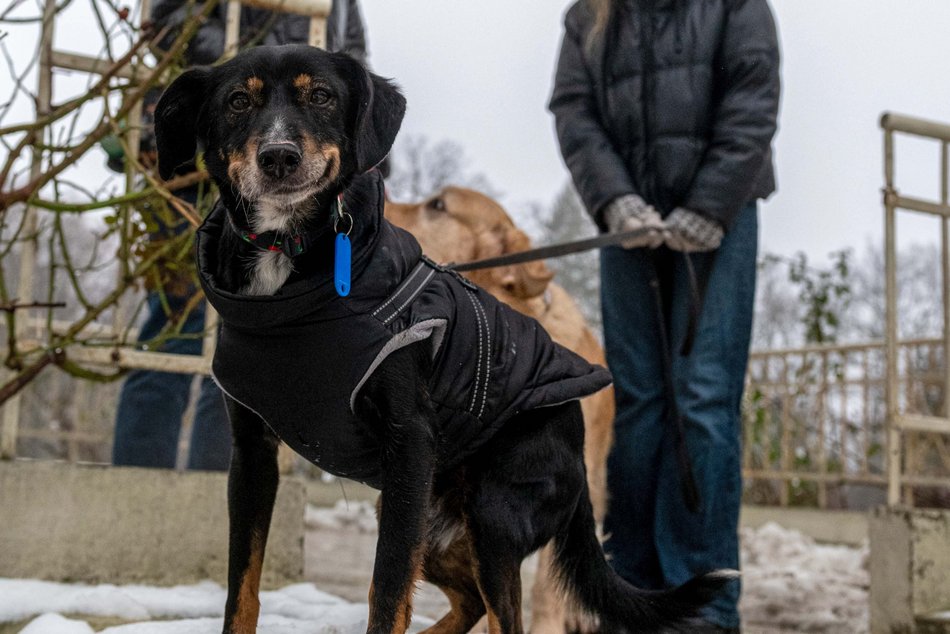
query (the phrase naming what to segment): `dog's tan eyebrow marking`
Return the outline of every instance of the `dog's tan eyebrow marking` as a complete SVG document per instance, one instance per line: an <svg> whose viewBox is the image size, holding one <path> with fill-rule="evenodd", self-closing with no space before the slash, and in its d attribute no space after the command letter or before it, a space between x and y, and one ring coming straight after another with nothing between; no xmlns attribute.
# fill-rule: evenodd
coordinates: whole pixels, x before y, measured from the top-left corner
<svg viewBox="0 0 950 634"><path fill-rule="evenodd" d="M258 94L263 91L264 84L263 80L255 76L252 76L247 79L245 83L247 88L249 92Z"/></svg>
<svg viewBox="0 0 950 634"><path fill-rule="evenodd" d="M313 78L308 74L302 73L297 76L293 81L293 85L297 88L302 91L310 87L311 82Z"/></svg>

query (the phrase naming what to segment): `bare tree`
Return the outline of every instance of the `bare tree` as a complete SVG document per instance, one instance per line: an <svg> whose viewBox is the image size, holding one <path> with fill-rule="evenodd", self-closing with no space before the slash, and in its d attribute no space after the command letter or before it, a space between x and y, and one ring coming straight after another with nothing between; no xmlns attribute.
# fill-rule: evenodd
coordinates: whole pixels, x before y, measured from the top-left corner
<svg viewBox="0 0 950 634"><path fill-rule="evenodd" d="M897 304L899 337L903 339L939 336L943 328L940 253L937 244L925 245L913 245L901 250L898 255L897 270ZM885 272L883 248L869 245L854 272L854 310L849 317L849 329L855 339L880 340L884 339L885 319Z"/></svg>
<svg viewBox="0 0 950 634"><path fill-rule="evenodd" d="M555 281L566 289L577 302L582 312L591 326L599 335L602 331L602 320L600 305L599 255L595 250L549 260L547 264L556 273ZM562 188L548 211L537 205L533 210L534 222L538 227L538 243L551 244L572 241L595 235L596 229L572 184L568 182Z"/></svg>
<svg viewBox="0 0 950 634"><path fill-rule="evenodd" d="M752 349L770 349L791 347L802 342L801 327L800 305L795 288L789 282L786 262L778 258L766 254L758 263L755 310L752 343Z"/></svg>
<svg viewBox="0 0 950 634"><path fill-rule="evenodd" d="M433 144L425 135L407 135L399 139L390 157L390 174L386 180L388 193L394 200L410 202L418 201L449 185L463 186L481 191L491 196L497 196L483 174L472 173L469 167L470 161L460 144L450 140L443 140Z"/></svg>

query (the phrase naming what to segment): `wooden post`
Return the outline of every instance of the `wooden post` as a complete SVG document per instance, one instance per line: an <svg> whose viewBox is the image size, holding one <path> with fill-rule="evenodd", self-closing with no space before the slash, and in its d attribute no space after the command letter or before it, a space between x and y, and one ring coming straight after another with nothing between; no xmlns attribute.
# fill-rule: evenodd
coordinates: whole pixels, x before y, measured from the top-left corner
<svg viewBox="0 0 950 634"><path fill-rule="evenodd" d="M38 84L36 104L36 118L40 119L51 112L52 89L52 71L51 60L54 32L54 20L56 12L56 0L46 0L43 12L38 75ZM18 299L25 302L32 302L37 249L36 237L37 227L37 208L28 205L22 233L21 256L17 290ZM4 403L2 431L0 435L0 459L11 459L15 458L20 414L21 397L17 394ZM39 143L33 144L30 180L38 178L43 171L43 152ZM17 314L16 327L18 341L25 334L31 320L30 310L24 310Z"/></svg>
<svg viewBox="0 0 950 634"><path fill-rule="evenodd" d="M894 157L893 132L886 128L884 138L884 156L885 178L884 203L885 209L885 280L886 324L885 328L886 374L885 394L887 435L888 505L893 506L899 505L901 501L901 476L902 466L901 435L897 420L899 391L898 366L898 339L896 308L896 211L893 200L894 174Z"/></svg>
<svg viewBox="0 0 950 634"><path fill-rule="evenodd" d="M235 43L237 39L236 34L239 27L239 18L235 18L235 25L231 26L232 5L238 5L239 12L240 3L262 9L308 16L311 18L308 42L313 47L326 48L327 42L327 19L332 8L332 0L229 0L228 26L235 29Z"/></svg>

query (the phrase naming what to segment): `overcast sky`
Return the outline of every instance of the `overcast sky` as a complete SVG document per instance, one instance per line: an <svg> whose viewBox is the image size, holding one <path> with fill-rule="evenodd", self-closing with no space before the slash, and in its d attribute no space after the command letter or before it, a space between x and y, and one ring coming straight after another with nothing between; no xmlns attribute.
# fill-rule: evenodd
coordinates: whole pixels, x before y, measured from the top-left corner
<svg viewBox="0 0 950 634"><path fill-rule="evenodd" d="M783 100L776 146L779 192L762 208L763 249L786 254L802 250L817 258L844 246L861 249L870 241L879 242L883 230L880 191L882 184L880 114L887 109L950 123L950 0L772 0L783 47ZM484 174L516 217L531 202L550 203L569 177L557 151L551 115L546 110L567 0L410 0L363 0L372 64L378 73L397 79L410 103L403 134L424 135L433 141L452 140L463 146L473 171ZM934 197L938 189L938 148L918 141L898 144L901 188ZM58 31L58 48L87 51L94 28L86 0L74 0L69 19ZM935 220L913 218L900 224L903 240L932 240L939 234ZM6 42L16 58L25 59L35 51L35 29L13 29Z"/></svg>
<svg viewBox="0 0 950 634"><path fill-rule="evenodd" d="M788 254L802 249L817 258L847 245L862 249L868 240L881 240L882 135L877 124L882 111L889 110L950 122L950 3L946 0L772 0L783 48L783 96L776 150L779 191L763 208L760 225L764 249ZM404 132L457 140L472 159L473 167L504 193L504 202L515 213L531 200L549 202L568 176L557 150L552 118L546 109L562 28L562 15L571 2L560 0L482 0L474 3L451 0L364 0L373 67L401 83L410 102ZM938 190L938 147L912 142L897 146L902 185L933 196ZM901 221L901 235L920 241L939 234L936 221Z"/></svg>

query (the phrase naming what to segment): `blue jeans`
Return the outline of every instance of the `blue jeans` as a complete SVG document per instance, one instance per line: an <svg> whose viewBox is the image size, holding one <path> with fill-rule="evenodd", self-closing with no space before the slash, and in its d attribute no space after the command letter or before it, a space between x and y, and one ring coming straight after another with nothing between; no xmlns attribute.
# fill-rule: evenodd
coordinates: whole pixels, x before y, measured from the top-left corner
<svg viewBox="0 0 950 634"><path fill-rule="evenodd" d="M757 255L757 205L752 203L744 207L714 258L707 254L690 255L698 276L712 268L691 354L685 357L679 353L687 331L690 311L690 287L684 255L666 250L606 248L601 252L602 302L607 360L614 377L617 403L614 446L608 460L609 508L605 523L605 548L617 573L640 588L659 589L681 584L695 575L722 568L738 569L738 520L742 494L740 407L751 335ZM684 419L686 441L701 499L701 510L694 514L685 505L675 447L677 435L666 415L663 358L659 342L658 317L653 288L649 286L655 261L669 297L667 317L676 404ZM738 627L739 581L733 581L704 612L705 620L723 627Z"/></svg>
<svg viewBox="0 0 950 634"><path fill-rule="evenodd" d="M117 411L113 452L113 465L167 468L175 468L182 418L189 400L192 375L148 370L133 370L127 377L121 389ZM187 468L198 470L227 470L230 462L231 444L230 427L222 394L210 377L203 377L193 423ZM147 318L141 329L138 340L144 342L155 338L168 320L157 293L152 292L147 299ZM162 352L197 355L201 353L202 341L201 336L192 338L168 338L161 347ZM204 330L205 306L203 301L186 319L181 333L200 333ZM172 310L181 309L186 300L168 296Z"/></svg>

